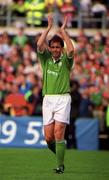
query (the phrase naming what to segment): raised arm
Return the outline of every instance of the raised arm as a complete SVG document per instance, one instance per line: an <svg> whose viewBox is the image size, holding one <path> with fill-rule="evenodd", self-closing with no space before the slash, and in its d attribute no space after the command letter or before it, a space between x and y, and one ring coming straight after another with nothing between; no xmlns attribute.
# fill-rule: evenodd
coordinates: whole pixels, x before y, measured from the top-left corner
<svg viewBox="0 0 109 180"><path fill-rule="evenodd" d="M73 57L74 51L74 47L72 42L70 38L65 30L65 29L67 22L67 18L68 20L67 15L64 20L63 24L60 29L60 32L66 44L67 52L68 57Z"/></svg>
<svg viewBox="0 0 109 180"><path fill-rule="evenodd" d="M53 24L53 19L51 14L49 14L48 17L48 25L47 29L43 32L39 39L37 43L37 47L39 51L43 52L45 48L45 44L44 46L47 35L49 32Z"/></svg>

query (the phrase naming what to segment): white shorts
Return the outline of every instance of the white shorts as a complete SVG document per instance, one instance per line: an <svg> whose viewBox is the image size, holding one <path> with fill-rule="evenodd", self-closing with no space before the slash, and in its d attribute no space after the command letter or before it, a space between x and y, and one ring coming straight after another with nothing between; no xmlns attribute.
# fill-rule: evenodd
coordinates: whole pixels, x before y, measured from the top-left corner
<svg viewBox="0 0 109 180"><path fill-rule="evenodd" d="M45 95L44 99L43 100L43 105L42 109L43 113L43 123L44 125L48 125L55 121L63 122L64 123L69 124L70 118L70 114L71 100L71 96L68 94L64 94L66 95Z"/></svg>

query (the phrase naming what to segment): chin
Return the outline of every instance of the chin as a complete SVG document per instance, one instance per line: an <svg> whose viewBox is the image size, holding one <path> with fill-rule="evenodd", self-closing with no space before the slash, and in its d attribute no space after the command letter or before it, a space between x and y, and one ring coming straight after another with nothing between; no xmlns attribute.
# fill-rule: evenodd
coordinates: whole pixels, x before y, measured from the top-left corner
<svg viewBox="0 0 109 180"><path fill-rule="evenodd" d="M52 56L56 59L59 59L60 55L58 56Z"/></svg>

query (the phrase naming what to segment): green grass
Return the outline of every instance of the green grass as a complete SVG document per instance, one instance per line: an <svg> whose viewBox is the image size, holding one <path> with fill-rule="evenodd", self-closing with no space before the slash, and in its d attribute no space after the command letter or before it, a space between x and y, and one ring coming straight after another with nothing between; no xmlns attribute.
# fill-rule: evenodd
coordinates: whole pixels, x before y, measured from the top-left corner
<svg viewBox="0 0 109 180"><path fill-rule="evenodd" d="M68 150L66 151L65 162L66 170L65 168L65 173L60 175L56 174L54 174L52 170L55 166L56 168L56 163L55 156L47 149L14 149L1 148L0 151L0 180L108 180L109 178L109 152L107 151L88 151Z"/></svg>

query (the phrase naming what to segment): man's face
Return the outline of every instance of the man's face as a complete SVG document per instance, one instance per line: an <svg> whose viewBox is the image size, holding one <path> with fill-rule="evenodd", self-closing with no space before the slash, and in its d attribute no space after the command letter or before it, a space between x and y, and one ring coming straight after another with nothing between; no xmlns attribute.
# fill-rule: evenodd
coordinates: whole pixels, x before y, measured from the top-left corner
<svg viewBox="0 0 109 180"><path fill-rule="evenodd" d="M59 42L52 42L49 48L49 50L51 53L54 59L56 59L56 60L60 58L63 48L61 46Z"/></svg>

